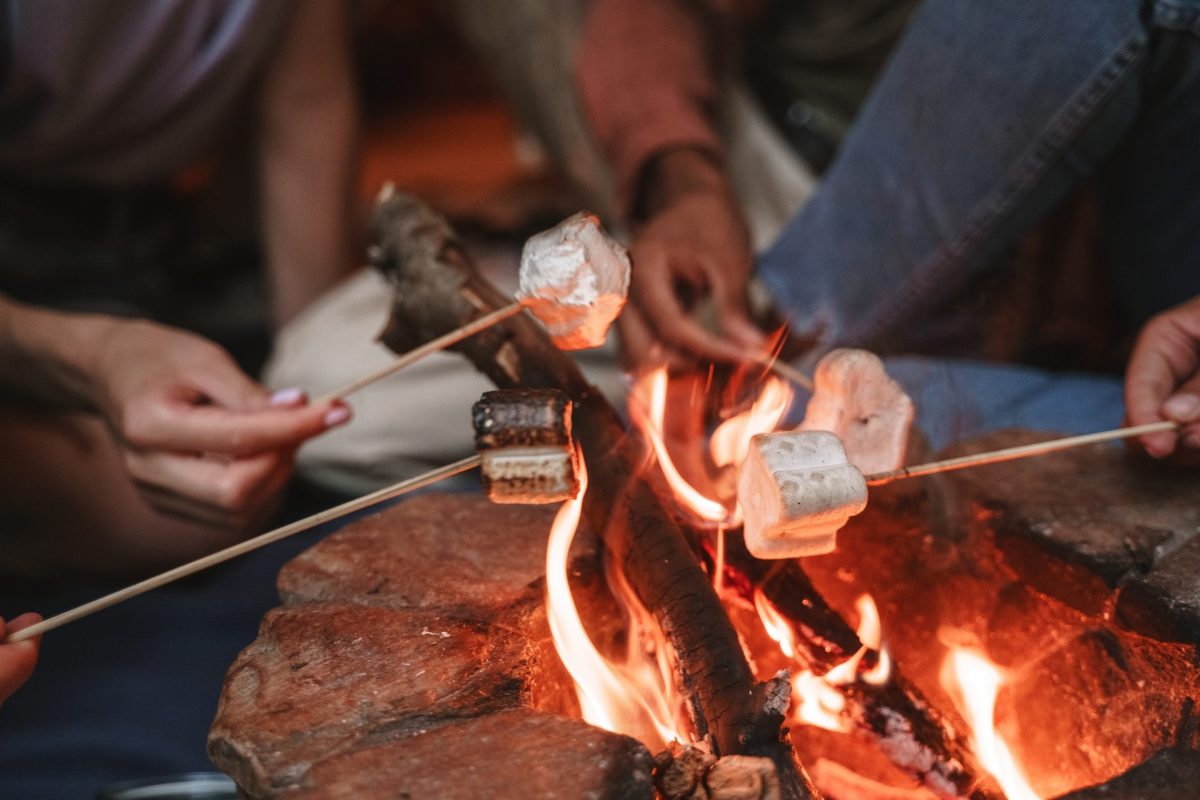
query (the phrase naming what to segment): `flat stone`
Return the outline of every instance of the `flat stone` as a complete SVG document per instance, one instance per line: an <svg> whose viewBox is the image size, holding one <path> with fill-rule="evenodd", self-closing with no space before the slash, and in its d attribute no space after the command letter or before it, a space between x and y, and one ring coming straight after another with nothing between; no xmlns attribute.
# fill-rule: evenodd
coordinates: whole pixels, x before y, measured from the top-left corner
<svg viewBox="0 0 1200 800"><path fill-rule="evenodd" d="M1162 550L1194 536L1200 526L1200 508L1194 500L1200 493L1200 472L1158 463L1122 447L1101 445L948 473L937 479L953 498L959 526L981 522L996 533L997 544L1014 570L1031 585L1086 613L1100 615L1116 587L1127 577L1149 571ZM1025 431L1001 431L957 445L942 456L947 457L1010 447L1053 438L1055 434Z"/></svg>
<svg viewBox="0 0 1200 800"><path fill-rule="evenodd" d="M278 578L278 587L285 605L322 600L340 600L396 608L417 607L451 609L459 616L490 616L494 610L532 596L540 597L547 537L557 507L491 504L483 495L430 494L418 496L346 526L285 565ZM578 548L586 548L591 537L577 536Z"/></svg>
<svg viewBox="0 0 1200 800"><path fill-rule="evenodd" d="M1200 752L1178 748L1174 748L1159 752L1142 764L1109 782L1072 792L1058 800L1148 800L1195 800L1200 786Z"/></svg>
<svg viewBox="0 0 1200 800"><path fill-rule="evenodd" d="M651 780L653 761L648 751L634 739L595 728L579 720L525 710L516 710L460 721L399 740L334 755L311 767L300 790L286 795L289 800L317 800L321 798L354 798L360 800L432 799L445 800L557 800L564 798L587 800L650 800L655 796Z"/></svg>
<svg viewBox="0 0 1200 800"><path fill-rule="evenodd" d="M537 670L538 652L519 631L509 627L454 619L433 611L373 607L344 603L318 603L274 609L265 616L257 639L240 654L227 675L207 746L214 764L235 778L242 790L253 797L271 797L300 781L312 763L365 742L372 743L422 732L454 720L529 705L529 679Z"/></svg>
<svg viewBox="0 0 1200 800"><path fill-rule="evenodd" d="M1148 575L1131 577L1123 586L1118 599L1117 612L1121 622L1134 631L1166 641L1200 643L1200 536L1190 540L1177 550L1163 557Z"/></svg>
<svg viewBox="0 0 1200 800"><path fill-rule="evenodd" d="M1189 713L1199 690L1191 647L1173 646L1096 627L1041 653L1009 674L1012 683L1003 688L997 700L996 716L1001 734L1013 745L1016 756L1032 783L1044 796L1054 796L1081 786L1094 785L1122 774L1187 734Z"/></svg>

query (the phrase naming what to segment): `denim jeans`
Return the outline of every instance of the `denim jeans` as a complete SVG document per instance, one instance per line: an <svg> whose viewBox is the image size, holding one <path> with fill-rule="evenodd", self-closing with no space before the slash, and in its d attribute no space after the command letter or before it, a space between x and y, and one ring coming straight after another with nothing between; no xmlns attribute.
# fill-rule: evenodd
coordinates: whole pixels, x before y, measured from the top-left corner
<svg viewBox="0 0 1200 800"><path fill-rule="evenodd" d="M821 331L821 349L848 343L893 352L906 350L970 281L984 274L1020 235L1061 202L1085 178L1095 178L1101 189L1105 245L1113 257L1114 279L1131 326L1200 292L1200 0L926 0L915 16L816 194L760 260L759 273L797 330Z"/></svg>

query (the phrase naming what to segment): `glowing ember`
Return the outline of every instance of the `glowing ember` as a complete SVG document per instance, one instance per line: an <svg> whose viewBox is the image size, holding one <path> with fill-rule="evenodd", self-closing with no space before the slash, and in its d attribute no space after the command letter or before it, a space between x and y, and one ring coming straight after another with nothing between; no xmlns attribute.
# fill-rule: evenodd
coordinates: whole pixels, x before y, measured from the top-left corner
<svg viewBox="0 0 1200 800"><path fill-rule="evenodd" d="M955 700L972 730L972 744L981 764L996 778L1008 800L1040 800L1040 796L1030 786L1007 745L994 729L994 704L1003 679L999 671L983 654L955 647L946 659L941 678L943 686Z"/></svg>
<svg viewBox="0 0 1200 800"><path fill-rule="evenodd" d="M850 731L849 721L842 715L847 704L840 688L859 681L872 685L884 685L890 677L890 659L882 643L882 628L875 603L869 595L863 595L856 601L860 618L858 633L862 646L854 655L822 675L818 675L807 669L798 672L792 679L794 717L797 722L839 732ZM772 639L778 643L783 654L791 660L796 660L795 634L791 626L759 589L755 591L754 602L765 630ZM862 660L871 651L878 651L878 663L871 669L860 669Z"/></svg>
<svg viewBox="0 0 1200 800"><path fill-rule="evenodd" d="M631 590L621 581L616 585L618 600L624 600L630 621L628 657L625 664L617 664L604 657L596 648L583 626L569 586L567 569L571 544L577 529L587 485L586 467L580 454L580 492L561 507L553 523L548 544L546 568L548 621L557 652L575 684L583 718L590 723L608 730L634 736L656 752L672 740L687 741L686 728L666 657L667 651L657 627L632 596ZM660 637L651 646L645 644L650 630Z"/></svg>

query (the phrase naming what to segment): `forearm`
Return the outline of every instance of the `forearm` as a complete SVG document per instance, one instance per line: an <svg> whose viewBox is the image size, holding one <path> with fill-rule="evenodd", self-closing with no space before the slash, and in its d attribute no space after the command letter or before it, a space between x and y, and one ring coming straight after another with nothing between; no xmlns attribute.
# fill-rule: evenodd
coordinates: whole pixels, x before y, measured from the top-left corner
<svg viewBox="0 0 1200 800"><path fill-rule="evenodd" d="M647 166L667 153L682 150L702 152L719 161L723 151L714 118L717 95L715 44L708 18L692 4L678 0L596 0L589 13L576 64L576 75L585 112L598 143L613 167L617 180L620 205L632 216L644 187Z"/></svg>
<svg viewBox="0 0 1200 800"><path fill-rule="evenodd" d="M103 343L120 321L109 316L60 312L21 304L0 295L0 395L5 399L48 403L57 407L90 410L95 410L94 371Z"/></svg>
<svg viewBox="0 0 1200 800"><path fill-rule="evenodd" d="M275 322L285 323L353 267L352 201L358 161L359 133L358 105L351 72L348 44L349 30L343 3L309 1L302 4L264 85L260 138L262 198L262 228L267 250Z"/></svg>

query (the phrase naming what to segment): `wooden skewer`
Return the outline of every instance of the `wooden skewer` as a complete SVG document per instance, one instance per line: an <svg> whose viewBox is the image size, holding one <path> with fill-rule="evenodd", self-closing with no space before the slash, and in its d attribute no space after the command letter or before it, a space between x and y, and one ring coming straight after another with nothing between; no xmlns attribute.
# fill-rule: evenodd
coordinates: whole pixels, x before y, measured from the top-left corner
<svg viewBox="0 0 1200 800"><path fill-rule="evenodd" d="M375 504L430 485L478 466L482 459L476 454L418 476L400 482L297 521L185 564L112 593L13 633L5 639L5 643L18 642L44 633L190 575L275 542Z"/></svg>
<svg viewBox="0 0 1200 800"><path fill-rule="evenodd" d="M757 363L773 371L781 377L811 392L815 389L813 380L805 374L787 362L773 356L764 354L755 358Z"/></svg>
<svg viewBox="0 0 1200 800"><path fill-rule="evenodd" d="M1179 426L1174 421L1161 422L1045 441L988 452L964 456L867 475L865 479L868 486L879 486L898 480L1041 455L1091 444L1130 438L1157 432L1177 430Z"/></svg>
<svg viewBox="0 0 1200 800"><path fill-rule="evenodd" d="M318 404L328 402L345 397L414 363L434 353L442 350L518 313L525 307L522 302L516 301L511 304L482 316L470 323L430 341L400 356L394 361L320 398Z"/></svg>

